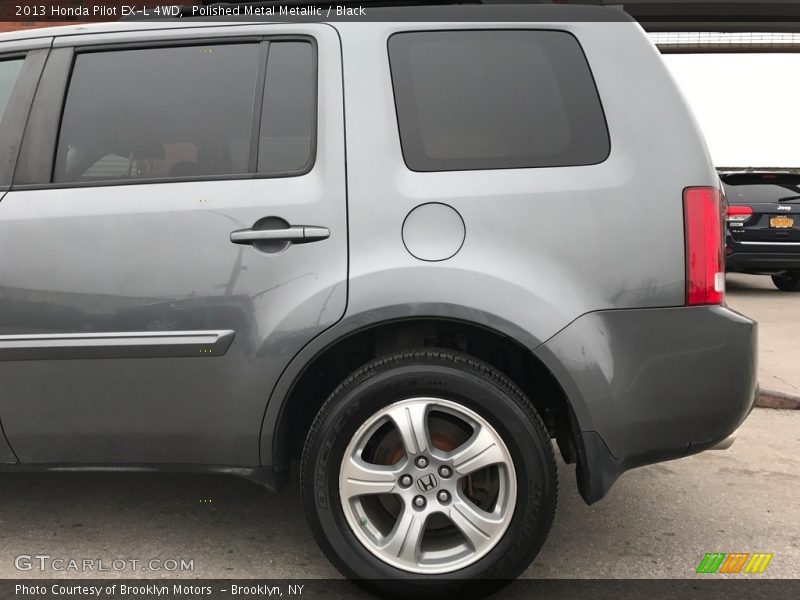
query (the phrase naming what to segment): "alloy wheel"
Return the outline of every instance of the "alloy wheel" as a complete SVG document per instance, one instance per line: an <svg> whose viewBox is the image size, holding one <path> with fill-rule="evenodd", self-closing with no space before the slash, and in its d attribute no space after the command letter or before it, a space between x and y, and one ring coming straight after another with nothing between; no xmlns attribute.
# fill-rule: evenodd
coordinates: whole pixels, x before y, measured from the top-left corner
<svg viewBox="0 0 800 600"><path fill-rule="evenodd" d="M454 571L472 564L488 553L500 540L511 522L516 502L516 474L508 448L496 431L484 418L466 407L446 399L422 397L397 401L374 414L359 428L346 449L339 474L339 493L347 523L360 542L374 555L389 565L414 573L439 574Z"/></svg>

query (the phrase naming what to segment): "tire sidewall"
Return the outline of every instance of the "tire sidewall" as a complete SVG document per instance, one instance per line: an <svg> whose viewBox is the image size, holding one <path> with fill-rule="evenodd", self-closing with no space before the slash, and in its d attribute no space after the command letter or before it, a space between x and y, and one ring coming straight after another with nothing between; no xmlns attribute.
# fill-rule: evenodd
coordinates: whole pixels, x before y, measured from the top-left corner
<svg viewBox="0 0 800 600"><path fill-rule="evenodd" d="M796 292L800 291L800 272L794 272L794 271L784 275L776 276L772 276L773 282L779 290L787 292Z"/></svg>
<svg viewBox="0 0 800 600"><path fill-rule="evenodd" d="M331 397L330 405L323 412L319 432L304 459L313 461L305 472L314 479L305 487L313 493L313 509L309 517L315 520L328 544L328 549L338 567L350 577L368 579L413 579L422 582L432 579L514 578L528 565L546 537L553 516L547 514L554 502L552 456L540 444L542 433L517 400L503 388L474 371L425 361L416 361L384 370L367 370L363 376ZM517 481L517 499L513 517L504 535L494 548L477 562L462 569L441 575L429 575L406 572L383 563L356 538L345 518L339 496L339 472L344 453L355 433L368 418L391 403L414 397L441 398L459 403L475 412L488 421L505 442L514 462Z"/></svg>

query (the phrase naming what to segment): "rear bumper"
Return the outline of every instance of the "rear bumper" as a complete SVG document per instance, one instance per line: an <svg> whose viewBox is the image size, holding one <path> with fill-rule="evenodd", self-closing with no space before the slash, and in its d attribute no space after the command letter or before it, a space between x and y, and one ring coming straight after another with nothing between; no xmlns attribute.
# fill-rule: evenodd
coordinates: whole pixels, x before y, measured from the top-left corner
<svg viewBox="0 0 800 600"><path fill-rule="evenodd" d="M800 246L795 246L796 252L750 252L746 251L742 252L735 252L726 256L726 270L733 272L766 271L800 270Z"/></svg>
<svg viewBox="0 0 800 600"><path fill-rule="evenodd" d="M754 406L757 386L756 357L757 324L724 306L602 311L584 315L535 351L560 382L570 402L578 425L579 485L584 498L589 504L602 498L621 473L634 467L688 455L714 446L736 430Z"/></svg>

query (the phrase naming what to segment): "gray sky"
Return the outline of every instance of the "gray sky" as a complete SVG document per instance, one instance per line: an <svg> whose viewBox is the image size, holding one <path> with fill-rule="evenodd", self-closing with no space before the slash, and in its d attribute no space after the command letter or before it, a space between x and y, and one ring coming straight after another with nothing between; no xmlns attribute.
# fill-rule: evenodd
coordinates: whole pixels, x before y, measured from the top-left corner
<svg viewBox="0 0 800 600"><path fill-rule="evenodd" d="M713 160L717 166L740 167L800 167L800 54L670 54L663 57L685 94L704 132Z"/></svg>

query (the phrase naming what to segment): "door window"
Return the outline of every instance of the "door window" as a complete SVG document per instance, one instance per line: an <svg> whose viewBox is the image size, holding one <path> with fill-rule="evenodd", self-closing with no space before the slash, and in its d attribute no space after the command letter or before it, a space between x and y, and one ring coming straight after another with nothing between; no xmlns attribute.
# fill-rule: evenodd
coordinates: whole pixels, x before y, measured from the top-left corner
<svg viewBox="0 0 800 600"><path fill-rule="evenodd" d="M316 77L313 50L311 43L299 41L270 44L262 114L258 161L258 172L271 174L301 172L308 169L313 161L313 149L316 107Z"/></svg>
<svg viewBox="0 0 800 600"><path fill-rule="evenodd" d="M259 42L77 53L65 102L53 176L54 183L144 181L245 175L256 172L268 175L298 174L309 168L313 158L316 100L316 70L312 43L302 41L270 42L267 65L262 64L263 47ZM260 135L253 141L255 106L261 112ZM265 87L257 91L259 70L266 68ZM257 161L249 159L257 148Z"/></svg>

